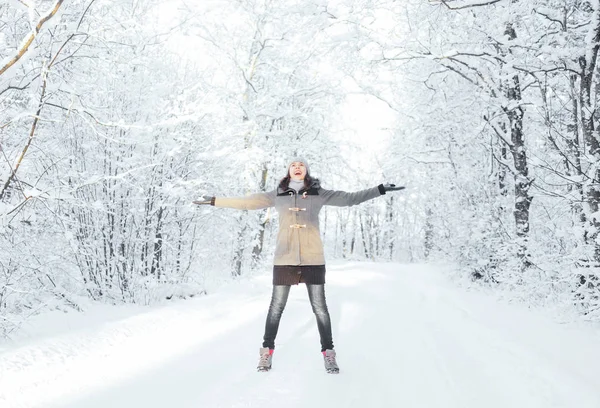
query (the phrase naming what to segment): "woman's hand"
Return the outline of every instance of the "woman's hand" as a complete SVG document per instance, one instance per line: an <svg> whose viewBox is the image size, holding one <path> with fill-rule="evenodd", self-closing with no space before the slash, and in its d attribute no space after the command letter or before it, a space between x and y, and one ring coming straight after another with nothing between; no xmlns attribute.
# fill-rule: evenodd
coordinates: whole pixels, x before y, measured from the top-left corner
<svg viewBox="0 0 600 408"><path fill-rule="evenodd" d="M395 184L391 184L387 183L388 184L384 184L383 187L386 192L389 191L396 191L401 190L406 188L403 186L396 186Z"/></svg>
<svg viewBox="0 0 600 408"><path fill-rule="evenodd" d="M193 204L202 205L214 205L214 201L215 197L211 196L204 195L198 200L196 200L192 202Z"/></svg>

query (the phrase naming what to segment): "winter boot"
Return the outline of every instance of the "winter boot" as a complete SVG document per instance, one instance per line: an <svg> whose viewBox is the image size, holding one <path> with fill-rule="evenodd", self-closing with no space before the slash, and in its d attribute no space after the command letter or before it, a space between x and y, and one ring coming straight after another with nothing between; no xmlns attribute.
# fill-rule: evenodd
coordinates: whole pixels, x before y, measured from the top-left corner
<svg viewBox="0 0 600 408"><path fill-rule="evenodd" d="M324 363L327 373L339 373L339 368L336 361L336 354L335 350L329 349L322 352L324 357Z"/></svg>
<svg viewBox="0 0 600 408"><path fill-rule="evenodd" d="M257 368L258 372L265 372L270 370L271 369L272 361L272 356L274 351L273 349L265 348L260 348L259 352L260 356L259 362Z"/></svg>

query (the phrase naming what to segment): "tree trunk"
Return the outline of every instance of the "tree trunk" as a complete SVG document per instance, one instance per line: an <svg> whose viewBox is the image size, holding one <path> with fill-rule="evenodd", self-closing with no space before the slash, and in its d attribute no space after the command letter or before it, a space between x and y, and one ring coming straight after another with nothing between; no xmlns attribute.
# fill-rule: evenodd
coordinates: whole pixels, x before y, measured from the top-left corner
<svg viewBox="0 0 600 408"><path fill-rule="evenodd" d="M157 214L156 228L155 232L153 253L150 274L155 277L156 281L161 279L161 270L162 250L163 242L162 231L163 217L164 207L160 207Z"/></svg>
<svg viewBox="0 0 600 408"><path fill-rule="evenodd" d="M363 248L364 255L366 259L369 259L369 246L366 235L365 228L365 222L363 218L362 212L358 212L358 219L360 226L361 237Z"/></svg>
<svg viewBox="0 0 600 408"><path fill-rule="evenodd" d="M431 254L433 247L434 226L432 220L433 213L429 206L426 210L425 232L424 237L424 259L428 259Z"/></svg>
<svg viewBox="0 0 600 408"><path fill-rule="evenodd" d="M529 175L527 155L525 144L525 136L523 130L523 123L524 111L522 107L521 88L520 82L518 74L514 74L510 80L506 82L505 94L510 105L503 107L508 118L510 129L511 143L510 150L513 158L514 170L514 191L515 195L514 214L518 247L517 252L517 256L520 262L521 272L531 266L528 253L529 221L529 211L532 199L529 193L531 182ZM505 33L508 37L510 41L517 38L516 32L512 24L507 24Z"/></svg>
<svg viewBox="0 0 600 408"><path fill-rule="evenodd" d="M257 242L253 248L252 253L252 261L254 265L259 259L262 253L264 244L265 228L268 221L264 219L264 221L260 223L260 228L257 234ZM263 168L261 174L261 179L259 185L259 189L262 193L266 190L266 186L268 171L266 164L263 164ZM260 214L265 214L262 210Z"/></svg>
<svg viewBox="0 0 600 408"><path fill-rule="evenodd" d="M394 206L394 198L392 195L388 201L387 210L388 232L386 240L388 243L389 253L389 257L390 261L393 260L394 246L395 238L394 233L391 228L393 224L394 218L394 214L393 210Z"/></svg>
<svg viewBox="0 0 600 408"><path fill-rule="evenodd" d="M570 160L566 162L567 171L567 175L583 179L583 171L581 161L581 149L580 136L581 132L580 121L580 112L577 94L577 75L571 74L569 80L572 102L572 114L571 137L567 139L568 153ZM585 195L582 182L574 184L578 192L579 197L581 197L581 202L576 202L572 204L572 210L574 217L581 225L585 225L587 221L585 213L581 204L584 200ZM569 190L573 187L570 185Z"/></svg>
<svg viewBox="0 0 600 408"><path fill-rule="evenodd" d="M594 123L595 98L593 94L594 78L598 53L600 45L600 7L598 0L594 0L590 31L587 38L591 40L586 46L586 54L579 59L581 69L580 74L580 110L583 139L589 155L590 172L588 175L591 180L587 184L584 197L587 206L588 222L584 238L586 243L593 248L592 260L595 267L600 266L600 246L597 241L600 229L600 220L598 214L600 206L600 157L600 143L598 137L598 131Z"/></svg>
<svg viewBox="0 0 600 408"><path fill-rule="evenodd" d="M234 265L232 272L232 276L235 277L241 276L242 272L243 258L243 254L245 246L243 243L245 234L247 227L244 222L244 226L241 227L238 234L237 245L238 243L235 253L233 261ZM243 222L247 211L243 211L242 215L240 217L240 221Z"/></svg>

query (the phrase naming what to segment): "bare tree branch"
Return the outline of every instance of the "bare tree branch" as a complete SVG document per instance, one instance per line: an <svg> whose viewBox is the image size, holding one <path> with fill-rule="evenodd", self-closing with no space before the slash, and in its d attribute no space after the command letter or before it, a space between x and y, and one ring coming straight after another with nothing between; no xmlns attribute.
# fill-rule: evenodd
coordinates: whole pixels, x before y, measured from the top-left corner
<svg viewBox="0 0 600 408"><path fill-rule="evenodd" d="M17 160L16 164L10 175L6 181L0 193L0 199L2 199L5 193L13 180L16 176L17 171L21 164L24 157L32 143L42 109L44 105L44 101L46 93L47 81L47 70L44 66L43 71L42 88L38 108L33 121L30 131L28 140Z"/></svg>
<svg viewBox="0 0 600 408"><path fill-rule="evenodd" d="M57 0L53 7L43 16L40 19L37 24L32 31L28 35L15 56L7 62L4 66L0 68L0 76L5 73L8 69L21 59L25 54L41 29L43 25L55 15L58 11L64 0Z"/></svg>
<svg viewBox="0 0 600 408"><path fill-rule="evenodd" d="M449 9L453 10L457 10L470 8L491 5L499 2L503 0L487 0L483 1L479 0L475 0L466 4L464 4L457 6L453 6L449 4L451 0L441 0L439 1Z"/></svg>
<svg viewBox="0 0 600 408"><path fill-rule="evenodd" d="M507 139L503 133L504 133L497 129L497 128L492 121L487 115L484 115L484 119L490 126L495 133L498 138L510 148L514 147L514 145L511 141Z"/></svg>

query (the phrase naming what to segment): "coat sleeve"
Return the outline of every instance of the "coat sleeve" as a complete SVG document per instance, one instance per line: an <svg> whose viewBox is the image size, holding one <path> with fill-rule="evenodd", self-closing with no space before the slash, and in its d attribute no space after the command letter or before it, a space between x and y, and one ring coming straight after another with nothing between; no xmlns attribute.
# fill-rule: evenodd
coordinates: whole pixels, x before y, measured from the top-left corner
<svg viewBox="0 0 600 408"><path fill-rule="evenodd" d="M324 206L325 205L338 206L351 206L356 205L368 200L376 198L385 193L382 185L372 188L355 192L347 192L321 189L318 194L322 196Z"/></svg>
<svg viewBox="0 0 600 408"><path fill-rule="evenodd" d="M221 197L215 197L214 204L215 207L231 208L245 210L255 210L262 209L274 206L276 191L274 190L269 192L252 194L242 197L233 197L229 198Z"/></svg>

